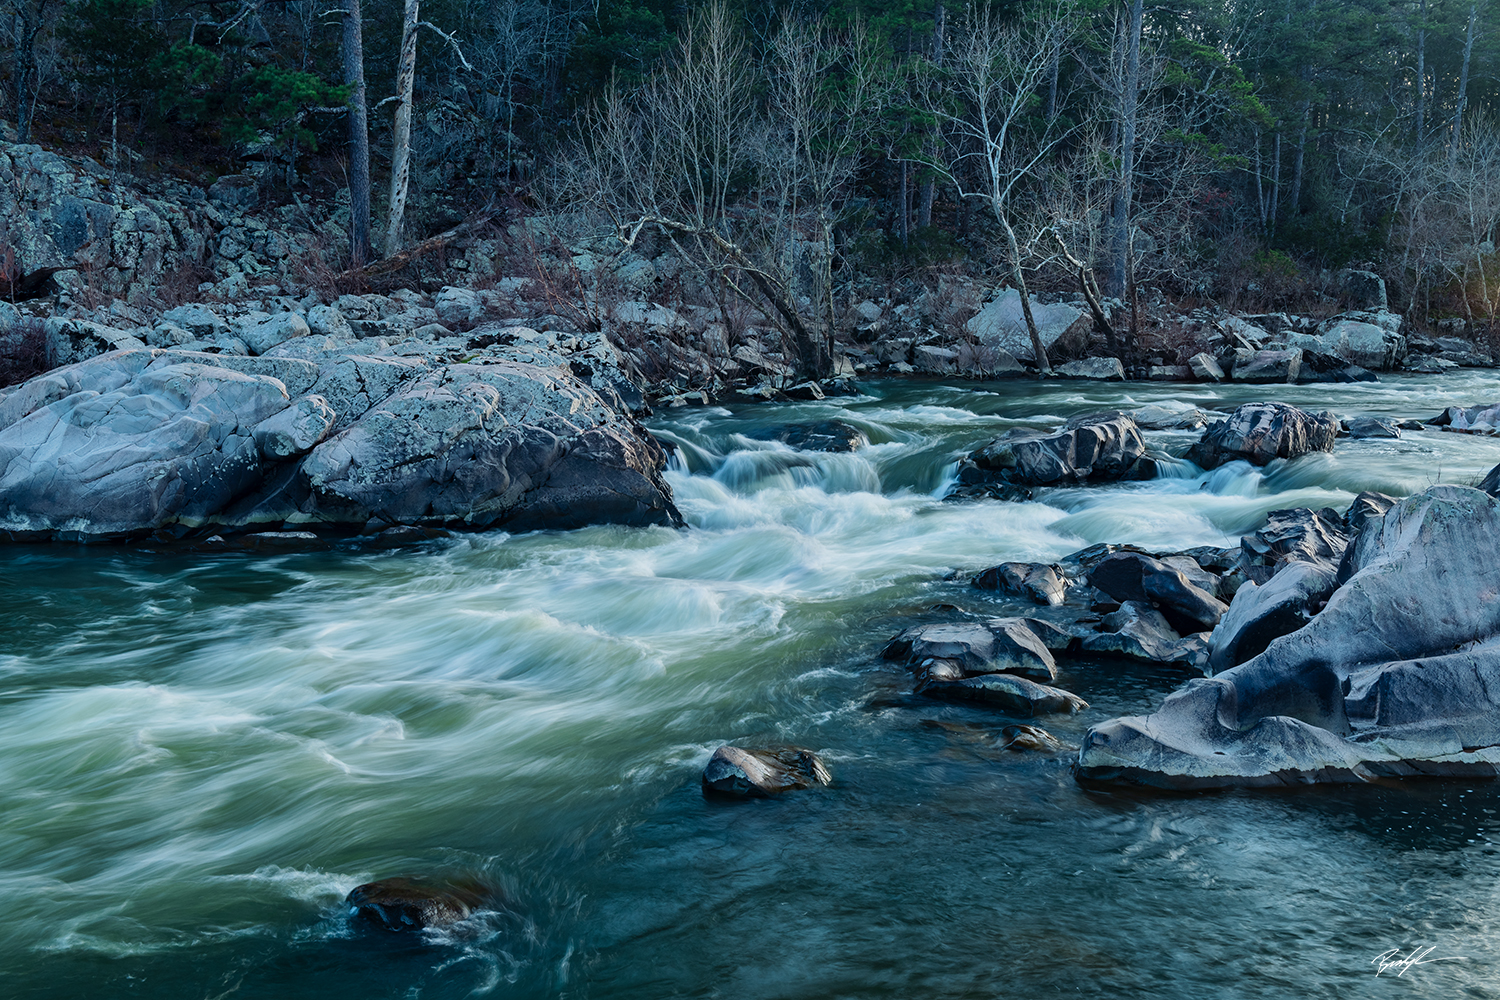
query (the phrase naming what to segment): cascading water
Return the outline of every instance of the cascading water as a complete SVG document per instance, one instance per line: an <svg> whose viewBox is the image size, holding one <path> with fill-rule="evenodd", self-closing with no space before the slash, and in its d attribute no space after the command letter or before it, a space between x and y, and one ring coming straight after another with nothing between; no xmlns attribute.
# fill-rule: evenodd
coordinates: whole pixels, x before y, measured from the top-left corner
<svg viewBox="0 0 1500 1000"><path fill-rule="evenodd" d="M1370 961L1388 949L1432 946L1457 961L1411 968L1398 986L1403 996L1492 995L1500 947L1492 888L1500 866L1487 835L1500 824L1500 796L1490 786L1447 783L1187 797L1098 795L1074 784L1067 757L1002 750L1001 714L914 697L906 673L877 659L882 642L909 624L1025 610L949 576L1010 560L1051 561L1093 542L1133 542L1158 551L1234 543L1277 507L1345 507L1360 489L1406 494L1436 482L1475 482L1500 459L1500 440L1422 430L1395 440L1341 441L1335 451L1257 470L1238 462L1208 473L1169 459L1154 481L1038 491L1035 503L944 502L959 458L1008 427L1052 428L1071 415L1155 403L1219 408L1272 396L1310 408L1406 417L1492 400L1492 381L1464 375L1336 387L1194 387L1090 384L874 385L870 396L793 405L671 411L652 424L676 448L669 477L689 528L471 535L406 551L206 556L58 545L1 549L6 611L0 661L0 868L7 891L0 945L0 993L35 997L382 996L753 997L1383 995L1392 987ZM358 882L421 872L477 879L495 887L496 906L450 931L406 938L351 926L340 900ZM819 750L834 772L835 786L767 802L724 806L701 797L697 773L723 741L794 743ZM1067 661L1061 684L1090 700L1086 713L1038 721L1075 745L1092 721L1147 710L1187 677L1181 669L1098 661ZM870 443L851 453L804 452L774 439L785 426L833 419L855 427ZM1198 431L1148 432L1151 447L1182 451Z"/></svg>

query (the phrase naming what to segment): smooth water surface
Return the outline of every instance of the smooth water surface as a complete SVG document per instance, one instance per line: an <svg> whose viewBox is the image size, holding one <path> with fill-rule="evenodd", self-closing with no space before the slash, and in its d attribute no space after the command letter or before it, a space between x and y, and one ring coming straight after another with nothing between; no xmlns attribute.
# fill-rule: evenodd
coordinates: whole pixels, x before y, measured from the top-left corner
<svg viewBox="0 0 1500 1000"><path fill-rule="evenodd" d="M59 545L0 549L0 997L1026 997L1500 996L1499 787L1469 781L1183 796L1087 792L1072 781L1069 757L999 750L1003 714L914 697L905 672L878 659L882 642L911 623L1022 610L948 576L1013 559L1051 560L1100 540L1167 549L1234 543L1276 507L1343 507L1363 488L1404 495L1437 482L1473 483L1500 460L1500 440L1422 430L1393 441L1340 441L1334 452L1254 471L1241 463L1206 475L1178 462L1152 482L1044 491L1030 504L942 502L958 458L1009 426L1053 427L1072 414L1157 402L1220 409L1266 397L1342 413L1418 417L1500 398L1494 379L1474 374L1353 386L1267 387L882 383L862 397L796 405L672 410L651 423L679 451L671 481L690 528L473 535L401 552L207 556ZM399 873L481 878L500 888L505 904L447 932L412 938L351 929L340 900L354 884ZM725 805L701 797L698 771L723 741L798 743L826 756L835 786L774 801ZM1092 722L1151 709L1185 673L1103 660L1065 663L1061 684L1091 701L1086 713L1039 721L1075 745ZM872 443L854 454L811 454L759 439L776 425L837 417L863 429ZM1429 963L1378 973L1381 953L1416 948ZM1153 448L1181 453L1197 432L1148 433Z"/></svg>

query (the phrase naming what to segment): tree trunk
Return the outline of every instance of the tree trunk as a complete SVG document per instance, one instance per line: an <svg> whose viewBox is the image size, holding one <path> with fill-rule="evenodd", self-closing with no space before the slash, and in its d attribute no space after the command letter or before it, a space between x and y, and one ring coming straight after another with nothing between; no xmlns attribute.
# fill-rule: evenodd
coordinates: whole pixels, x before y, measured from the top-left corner
<svg viewBox="0 0 1500 1000"><path fill-rule="evenodd" d="M905 250L909 244L910 224L909 163L904 159L900 161L898 173L898 189L896 193L897 232L901 245Z"/></svg>
<svg viewBox="0 0 1500 1000"><path fill-rule="evenodd" d="M419 12L419 0L406 0L396 90L397 104L394 116L390 203L384 255L391 258L401 249L401 228L409 186L410 162L410 141Z"/></svg>
<svg viewBox="0 0 1500 1000"><path fill-rule="evenodd" d="M1453 117L1452 138L1449 154L1450 168L1456 164L1462 133L1462 119L1466 109L1467 91L1472 51L1477 19L1477 3L1471 3L1466 32L1466 36L1456 109Z"/></svg>
<svg viewBox="0 0 1500 1000"><path fill-rule="evenodd" d="M344 82L352 87L349 102L348 122L349 142L349 185L351 209L350 234L351 244L350 269L358 269L368 263L371 255L371 194L368 113L362 42L362 19L361 0L345 0L342 48Z"/></svg>
<svg viewBox="0 0 1500 1000"><path fill-rule="evenodd" d="M1289 212L1294 217L1299 214L1305 156L1305 147L1310 115L1310 100L1303 100L1301 114L1302 119L1294 157L1293 180L1289 201Z"/></svg>
<svg viewBox="0 0 1500 1000"><path fill-rule="evenodd" d="M1017 289L1023 316L1032 343L1034 355L1041 376L1050 375L1052 370L1032 312L1021 263L1020 249L1013 229L999 205L995 205L995 214L1003 229L1006 238L1010 258L1012 279Z"/></svg>
<svg viewBox="0 0 1500 1000"><path fill-rule="evenodd" d="M1120 140L1119 145L1119 171L1112 224L1111 287L1116 294L1124 294L1130 241L1129 233L1133 196L1133 186L1140 73L1140 47L1143 19L1143 0L1132 0L1126 32L1123 76L1119 101Z"/></svg>
<svg viewBox="0 0 1500 1000"><path fill-rule="evenodd" d="M937 180L935 176L929 176L923 183L920 191L917 212L917 226L922 229L932 225L932 212L935 201ZM946 11L943 0L936 0L934 7L934 22L932 52L932 59L934 66L941 66L944 55L946 19Z"/></svg>
<svg viewBox="0 0 1500 1000"><path fill-rule="evenodd" d="M1417 42L1417 97L1415 129L1418 151L1425 146L1426 139L1425 122L1426 102L1425 51L1427 0L1422 0L1420 8L1421 22L1418 29Z"/></svg>

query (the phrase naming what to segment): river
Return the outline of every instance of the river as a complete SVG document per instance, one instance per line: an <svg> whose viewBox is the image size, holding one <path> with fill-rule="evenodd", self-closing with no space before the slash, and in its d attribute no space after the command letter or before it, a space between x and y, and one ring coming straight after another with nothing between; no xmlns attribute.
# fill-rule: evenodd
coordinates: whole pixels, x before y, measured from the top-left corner
<svg viewBox="0 0 1500 1000"><path fill-rule="evenodd" d="M1437 482L1473 483L1500 460L1500 440L1427 430L1390 440L1339 441L1335 451L1256 472L1241 464L1206 475L1172 463L1153 481L1040 492L1036 503L942 502L958 457L1010 426L1049 428L1078 413L1152 403L1219 408L1266 397L1339 413L1418 417L1500 398L1494 378L1475 372L1359 385L1284 387L878 382L862 397L778 406L671 410L650 425L679 448L670 480L689 528L474 534L403 551L204 555L62 545L0 548L0 996L49 998L656 997L1500 997L1500 788L1471 781L1185 795L1086 791L1072 780L1071 757L999 750L996 712L914 697L905 671L878 658L884 640L912 623L1020 610L948 576L1010 560L1053 560L1094 542L1134 542L1155 550L1234 544L1273 508L1344 506L1363 488L1404 495ZM500 888L505 905L450 931L410 938L351 929L340 900L357 883L401 873L480 878ZM742 805L704 800L697 776L723 741L793 743L819 750L835 775L833 787ZM1065 659L1059 684L1092 703L1082 714L1039 721L1073 745L1094 721L1148 711L1188 675L1175 668ZM773 425L835 418L862 428L872 444L852 454L805 453L754 439ZM1380 969L1380 955L1426 948L1425 964ZM1181 451L1198 432L1149 432L1150 445Z"/></svg>

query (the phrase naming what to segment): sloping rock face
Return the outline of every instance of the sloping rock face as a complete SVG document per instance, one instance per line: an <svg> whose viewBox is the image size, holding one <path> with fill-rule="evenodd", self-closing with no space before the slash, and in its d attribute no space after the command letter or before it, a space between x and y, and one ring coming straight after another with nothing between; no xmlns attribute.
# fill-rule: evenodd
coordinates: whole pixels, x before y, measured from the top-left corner
<svg viewBox="0 0 1500 1000"><path fill-rule="evenodd" d="M1394 504L1380 521L1369 520L1344 557L1348 576L1319 614L1297 631L1274 640L1260 655L1216 677L1195 680L1171 695L1150 716L1115 719L1092 728L1080 752L1077 775L1084 782L1122 782L1181 789L1310 783L1421 775L1486 776L1500 775L1500 602L1494 599L1500 576L1493 559L1474 557L1500 548L1500 500L1466 487L1438 486Z"/></svg>
<svg viewBox="0 0 1500 1000"><path fill-rule="evenodd" d="M248 357L130 348L46 373L0 395L0 531L12 539L123 539L155 533L162 537L198 537L222 530L259 530L292 526L375 531L397 524L464 527L569 528L591 523L680 524L664 480L665 453L653 439L567 370L498 359L488 364L442 364L435 358L378 359L330 355L315 360L287 357ZM352 382L339 375L352 367Z"/></svg>
<svg viewBox="0 0 1500 1000"><path fill-rule="evenodd" d="M1331 452L1339 429L1339 420L1330 413L1312 414L1284 403L1262 402L1241 405L1228 418L1210 425L1199 442L1188 451L1185 458L1208 470L1235 460L1246 460L1255 465L1264 465L1277 458L1291 459L1312 452Z"/></svg>
<svg viewBox="0 0 1500 1000"><path fill-rule="evenodd" d="M1313 333L1288 333L1286 340L1290 347L1333 355L1351 363L1370 370L1382 371L1394 369L1407 357L1407 344L1405 338L1397 332L1401 317L1388 313L1394 320L1394 330L1391 323L1381 324L1347 316L1337 317L1323 324Z"/></svg>

